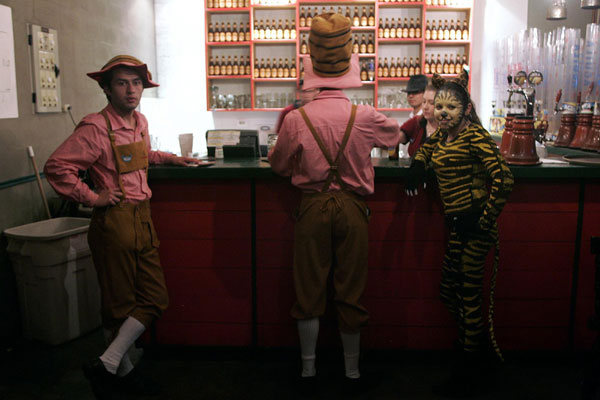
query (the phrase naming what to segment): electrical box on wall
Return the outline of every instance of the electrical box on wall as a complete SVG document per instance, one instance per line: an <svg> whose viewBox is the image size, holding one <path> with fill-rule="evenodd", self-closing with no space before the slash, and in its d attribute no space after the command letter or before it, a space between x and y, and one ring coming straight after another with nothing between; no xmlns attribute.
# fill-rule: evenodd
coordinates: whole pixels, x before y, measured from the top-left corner
<svg viewBox="0 0 600 400"><path fill-rule="evenodd" d="M43 27L36 25L28 24L28 39L31 50L32 80L32 87L33 91L32 98L35 112L40 113L61 112L61 93L58 46L57 30Z"/></svg>

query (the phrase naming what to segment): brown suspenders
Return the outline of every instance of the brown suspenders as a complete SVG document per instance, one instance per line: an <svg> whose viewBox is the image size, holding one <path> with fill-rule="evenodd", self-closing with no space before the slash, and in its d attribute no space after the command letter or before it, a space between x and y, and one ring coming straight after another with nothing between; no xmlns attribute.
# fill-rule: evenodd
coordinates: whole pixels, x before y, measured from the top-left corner
<svg viewBox="0 0 600 400"><path fill-rule="evenodd" d="M334 178L336 178L342 189L347 190L347 185L342 179L338 169L341 156L347 144L355 119L357 106L353 103L351 112L351 116L347 126L345 132L342 142L338 150L335 160L332 159L328 150L319 136L304 110L303 107L299 108L301 114L310 131L315 139L320 149L330 166L329 173L325 182L320 192L327 192Z"/></svg>

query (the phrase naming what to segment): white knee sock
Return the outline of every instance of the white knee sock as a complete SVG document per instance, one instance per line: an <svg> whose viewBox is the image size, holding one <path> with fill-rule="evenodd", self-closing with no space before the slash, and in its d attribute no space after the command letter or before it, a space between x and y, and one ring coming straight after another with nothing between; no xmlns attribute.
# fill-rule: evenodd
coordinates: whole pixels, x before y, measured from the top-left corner
<svg viewBox="0 0 600 400"><path fill-rule="evenodd" d="M121 360L117 372L117 376L122 377L128 374L134 367L128 354L131 349L130 347ZM103 328L104 337L105 339L105 343L107 347L110 345L113 340L114 336L112 331Z"/></svg>
<svg viewBox="0 0 600 400"><path fill-rule="evenodd" d="M134 318L129 316L121 326L117 335L108 348L100 357L100 359L109 373L116 374L120 364L129 349L134 343L137 338L144 332L145 328L143 324Z"/></svg>
<svg viewBox="0 0 600 400"><path fill-rule="evenodd" d="M359 366L360 344L360 333L348 334L340 332L341 337L343 346L344 354L344 361L345 365L346 377L353 379L360 378Z"/></svg>
<svg viewBox="0 0 600 400"><path fill-rule="evenodd" d="M302 370L301 377L311 377L316 375L316 369L315 365L316 355L316 348L319 330L319 319L317 317L309 319L303 320L298 320L297 325L299 334L301 351L302 365Z"/></svg>

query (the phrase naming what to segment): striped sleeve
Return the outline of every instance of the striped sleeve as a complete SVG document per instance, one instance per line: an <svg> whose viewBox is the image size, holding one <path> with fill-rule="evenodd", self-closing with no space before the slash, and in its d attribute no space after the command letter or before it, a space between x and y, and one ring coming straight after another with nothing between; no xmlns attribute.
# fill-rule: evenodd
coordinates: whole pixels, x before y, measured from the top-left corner
<svg viewBox="0 0 600 400"><path fill-rule="evenodd" d="M424 163L427 168L431 160L432 155L437 145L442 138L442 132L438 129L427 139L414 155L414 161L420 161Z"/></svg>
<svg viewBox="0 0 600 400"><path fill-rule="evenodd" d="M509 195L513 188L514 180L512 173L504 160L500 154L496 144L488 132L482 128L473 133L473 138L471 141L471 152L482 164L486 170L488 175L491 179L491 187L488 199L485 205L484 210L479 222L481 228L486 230L491 228L494 224L507 201Z"/></svg>

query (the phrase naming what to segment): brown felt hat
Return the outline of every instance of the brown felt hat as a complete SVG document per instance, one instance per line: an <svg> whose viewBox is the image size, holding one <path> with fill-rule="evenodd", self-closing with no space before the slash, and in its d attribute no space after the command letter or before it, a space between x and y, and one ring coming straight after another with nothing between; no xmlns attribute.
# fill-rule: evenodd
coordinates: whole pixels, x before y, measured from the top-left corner
<svg viewBox="0 0 600 400"><path fill-rule="evenodd" d="M117 55L110 60L98 71L87 73L87 75L98 82L102 86L103 79L106 73L114 69L121 67L126 67L135 70L140 76L142 80L144 88L150 88L159 86L159 84L152 81L152 76L146 64L134 57L129 55Z"/></svg>
<svg viewBox="0 0 600 400"><path fill-rule="evenodd" d="M333 13L324 13L313 18L309 38L310 54L314 73L323 77L336 77L346 74L350 69L350 61L352 53L352 41L350 20L341 14Z"/></svg>

